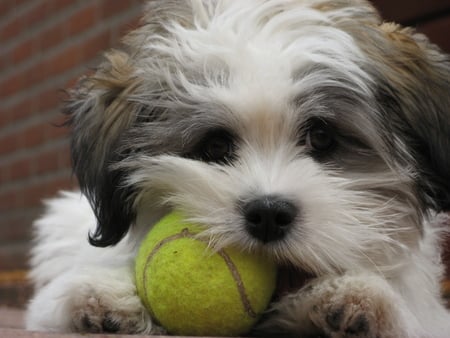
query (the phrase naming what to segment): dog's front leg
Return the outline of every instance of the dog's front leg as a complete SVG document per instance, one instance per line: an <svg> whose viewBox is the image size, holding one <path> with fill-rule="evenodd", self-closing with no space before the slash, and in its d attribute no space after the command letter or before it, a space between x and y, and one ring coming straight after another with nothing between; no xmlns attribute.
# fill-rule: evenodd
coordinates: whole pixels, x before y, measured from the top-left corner
<svg viewBox="0 0 450 338"><path fill-rule="evenodd" d="M316 279L297 292L287 295L274 305L269 314L268 320L261 324L260 331L267 333L273 333L278 336L297 337L319 337L342 338L347 337L384 338L405 337L398 308L401 302L387 282L382 278L375 275L345 275L333 277Z"/></svg>
<svg viewBox="0 0 450 338"><path fill-rule="evenodd" d="M34 285L35 293L28 306L25 320L27 329L40 331L69 332L161 333L160 329L154 325L136 293L134 278L134 260L141 235L130 234L116 245L104 248L95 247L89 244L86 236L96 227L97 221L86 198L78 192L64 192L57 198L47 201L46 213L34 223L35 244L31 251L30 270L30 278Z"/></svg>
<svg viewBox="0 0 450 338"><path fill-rule="evenodd" d="M97 267L90 267L82 269L73 269L55 279L38 291L36 295L30 304L27 316L27 325L28 329L64 332L71 331L89 333L107 332L122 333L162 333L161 329L153 324L146 310L141 303L136 293L131 271L129 267L117 267L113 268Z"/></svg>

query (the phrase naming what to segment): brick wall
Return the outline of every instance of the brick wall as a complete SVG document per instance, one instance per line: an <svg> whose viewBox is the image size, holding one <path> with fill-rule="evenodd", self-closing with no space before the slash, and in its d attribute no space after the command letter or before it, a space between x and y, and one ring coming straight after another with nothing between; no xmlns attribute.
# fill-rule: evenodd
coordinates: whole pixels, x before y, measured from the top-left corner
<svg viewBox="0 0 450 338"><path fill-rule="evenodd" d="M27 248L30 236L30 222L42 211L40 199L54 195L60 188L73 188L77 184L71 173L66 128L55 127L63 121L59 112L61 103L65 95L62 89L69 87L82 74L87 72L97 63L99 52L112 46L117 46L123 33L136 25L142 0L103 0L87 1L65 0L29 0L25 1L1 0L0 5L0 271L25 268Z"/></svg>
<svg viewBox="0 0 450 338"><path fill-rule="evenodd" d="M112 46L117 46L121 35L136 24L142 0L0 0L0 305L7 295L18 297L9 291L1 292L1 285L10 282L15 284L24 277L20 270L26 268L26 254L30 236L30 223L42 211L40 199L54 195L60 188L73 188L77 184L71 173L66 129L54 127L63 121L59 112L61 101L64 97L63 89L71 86L80 75L87 72L97 63L99 52ZM449 16L450 0L430 0L426 2L419 0L377 0L376 3L388 19L396 19L411 24L416 24L424 31L431 34L434 40L450 52L450 41L446 32L450 32Z"/></svg>

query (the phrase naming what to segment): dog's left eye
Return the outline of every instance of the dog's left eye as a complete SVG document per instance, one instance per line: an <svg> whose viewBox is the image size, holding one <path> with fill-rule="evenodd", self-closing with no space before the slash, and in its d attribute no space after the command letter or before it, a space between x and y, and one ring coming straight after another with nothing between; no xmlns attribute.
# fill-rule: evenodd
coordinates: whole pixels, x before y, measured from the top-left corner
<svg viewBox="0 0 450 338"><path fill-rule="evenodd" d="M330 150L334 146L335 142L335 136L333 131L331 127L323 121L319 120L313 122L310 127L307 134L306 144L314 151L319 152L324 152Z"/></svg>
<svg viewBox="0 0 450 338"><path fill-rule="evenodd" d="M222 130L217 130L208 133L200 142L196 147L192 155L195 158L206 162L221 163L226 163L230 161L234 157L235 146L233 138L229 132Z"/></svg>

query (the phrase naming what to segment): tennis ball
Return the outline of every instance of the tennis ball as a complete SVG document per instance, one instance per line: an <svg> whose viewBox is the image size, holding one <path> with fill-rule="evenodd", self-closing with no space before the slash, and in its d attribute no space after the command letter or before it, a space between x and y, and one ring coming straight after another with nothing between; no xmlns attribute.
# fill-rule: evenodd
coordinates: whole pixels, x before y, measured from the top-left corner
<svg viewBox="0 0 450 338"><path fill-rule="evenodd" d="M209 249L207 243L195 236L202 229L199 225L186 223L180 213L174 212L169 214L154 226L143 241L137 255L135 268L137 293L155 321L172 334L181 335L237 336L248 332L257 321L270 302L276 283L276 268L273 263L257 255L246 254L236 249L228 248L214 252Z"/></svg>

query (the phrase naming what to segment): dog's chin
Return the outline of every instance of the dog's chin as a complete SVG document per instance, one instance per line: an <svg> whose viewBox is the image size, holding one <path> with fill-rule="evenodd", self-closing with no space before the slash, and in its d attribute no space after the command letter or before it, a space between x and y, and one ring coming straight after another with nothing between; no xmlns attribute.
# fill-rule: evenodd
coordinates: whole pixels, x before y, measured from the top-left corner
<svg viewBox="0 0 450 338"><path fill-rule="evenodd" d="M294 293L299 290L303 288L308 282L317 277L314 274L300 268L289 265L282 265L278 267L278 273L276 291L275 290L274 300L277 300L288 294Z"/></svg>

